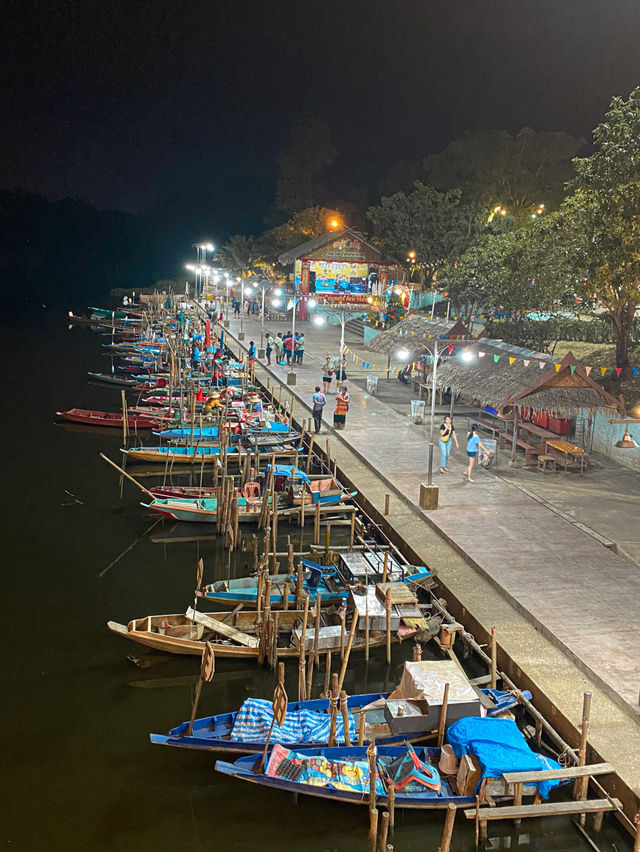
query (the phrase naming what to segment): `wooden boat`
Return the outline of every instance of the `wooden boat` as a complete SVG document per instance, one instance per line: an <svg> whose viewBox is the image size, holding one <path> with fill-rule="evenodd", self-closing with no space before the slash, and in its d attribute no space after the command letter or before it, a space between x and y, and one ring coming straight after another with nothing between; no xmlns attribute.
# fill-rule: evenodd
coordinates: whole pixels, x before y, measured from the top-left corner
<svg viewBox="0 0 640 852"><path fill-rule="evenodd" d="M150 733L150 741L154 744L197 750L241 754L262 753L266 745L266 738L254 739L235 739L233 731L239 710L194 720L192 734L188 734L189 722L185 721L174 727L166 735ZM433 736L437 727L428 726L423 730L415 730L410 733L392 733L385 716L384 707L390 693L373 693L349 696L347 700L348 712L353 715L365 714L365 743L373 736L377 746L407 742L417 743ZM488 716L496 716L516 706L519 700L512 692L482 689L481 694ZM322 699L288 702L287 713L292 714L302 710L325 718L330 712L330 699ZM276 741L289 748L311 748L327 744L327 740L319 741L298 740L285 741L281 735ZM453 721L457 716L452 714L448 705L447 722ZM524 692L525 697L530 698L532 693ZM344 742L341 735L338 742Z"/></svg>
<svg viewBox="0 0 640 852"><path fill-rule="evenodd" d="M387 805L389 788L394 787L396 808L437 809L452 805L459 807L475 802L478 789L486 789L496 803L514 799L503 776L507 772L523 771L539 777L526 788L525 795L533 795L535 786L543 798L547 798L551 789L568 779L548 778L561 768L557 761L532 751L513 719L465 717L461 715L447 729L447 738L457 756L468 755L475 757L480 770L476 776L462 773L458 787L457 761L441 760L444 756L441 749L407 743L403 746L383 745L376 749L375 772L375 788L378 808ZM339 746L290 749L278 743L268 752L264 763L251 754L233 762L217 761L216 770L224 774L274 788L353 804L368 805L370 777L367 749L364 745L352 747Z"/></svg>
<svg viewBox="0 0 640 852"><path fill-rule="evenodd" d="M183 438L200 440L202 438L218 438L219 430L218 426L203 426L201 430L199 427L194 427L193 431L189 428L181 428L169 429L154 433L162 438ZM257 433L262 434L281 434L288 435L292 432L289 424L272 421L266 421L261 427L257 418L255 423L248 421L247 425L251 434Z"/></svg>
<svg viewBox="0 0 640 852"><path fill-rule="evenodd" d="M111 632L151 648L169 653L202 656L204 641L211 641L216 657L257 659L261 656L258 633L261 621L257 611L221 612L197 612L190 607L185 614L156 615L134 620L125 625L112 621L106 623ZM302 611L288 610L278 612L278 658L298 658L300 653L299 647L291 642L292 632L303 616ZM322 619L320 631L322 650L340 651L340 628L328 626ZM370 633L369 648L383 646L386 641L385 633ZM351 651L365 650L364 636L356 636ZM307 646L313 638L315 628L307 627Z"/></svg>
<svg viewBox="0 0 640 852"><path fill-rule="evenodd" d="M141 505L153 512L184 522L217 523L218 507L217 495L209 497L199 497L195 498L183 497L156 498L150 503L141 502ZM262 504L262 497L258 495L252 498L237 493L238 519L240 523L257 523L260 517L260 512Z"/></svg>
<svg viewBox="0 0 640 852"><path fill-rule="evenodd" d="M66 411L56 411L57 416L61 417L68 421L87 425L107 427L122 428L124 419L122 412L111 412L73 408ZM130 429L154 429L165 420L169 420L168 416L161 414L155 416L129 413L127 417L127 424Z"/></svg>
<svg viewBox="0 0 640 852"><path fill-rule="evenodd" d="M178 498L195 499L216 497L217 492L217 488L213 487L183 486L157 486L149 489L154 497L170 499Z"/></svg>
<svg viewBox="0 0 640 852"><path fill-rule="evenodd" d="M124 376L114 375L115 374L88 371L88 375L90 379L103 383L126 387L135 387L138 383L136 379Z"/></svg>
<svg viewBox="0 0 640 852"><path fill-rule="evenodd" d="M353 804L368 805L368 790L369 780L367 748L358 746L348 748L344 746L288 750L281 746L275 746L267 755L264 771L259 771L260 760L254 755L243 756L233 763L217 760L215 770L223 774L269 787ZM406 788L395 789L395 808L438 809L447 808L450 802L457 807L470 805L475 802L475 795L462 796L458 795L454 776L442 777L437 769L442 749L431 747L411 746L423 768L430 767L433 782L439 781L438 789L426 789L410 793ZM296 775L296 764L283 766L283 777L273 773L278 772L283 760L297 761L310 759L326 778L310 784L291 779ZM391 770L393 763L406 759L408 746L381 745L377 750L377 766ZM329 777L338 777L339 767L345 767L349 775L360 782L355 789L328 786ZM377 778L377 808L386 805L388 801L386 786ZM284 770L288 771L292 778L285 777Z"/></svg>
<svg viewBox="0 0 640 852"><path fill-rule="evenodd" d="M304 569L303 578L303 587L313 598L320 593L322 607L341 602L361 579L348 572L335 566L322 566L304 558L300 560ZM221 580L205 586L200 594L207 599L218 604L235 606L241 603L245 606L257 607L259 578L255 576L244 578ZM296 604L296 576L285 574L270 575L271 587L270 599L272 608L284 607L285 595L287 593L289 607ZM428 588L434 585L433 572L426 568L407 565L400 571L389 570L390 581L416 585ZM371 592L375 592L375 584L382 580L382 562L380 562L380 573L376 573L374 567L370 567L368 582ZM365 586L359 586L364 592Z"/></svg>
<svg viewBox="0 0 640 852"><path fill-rule="evenodd" d="M169 462L178 463L216 463L220 454L220 445L197 445L191 446L182 445L159 447L140 447L128 449L121 448L121 452L133 461L163 463ZM295 449L286 447L281 443L258 446L259 454L279 457L290 456L295 453ZM227 447L227 455L240 455L240 447L237 445ZM248 443L247 452L251 451L252 445Z"/></svg>

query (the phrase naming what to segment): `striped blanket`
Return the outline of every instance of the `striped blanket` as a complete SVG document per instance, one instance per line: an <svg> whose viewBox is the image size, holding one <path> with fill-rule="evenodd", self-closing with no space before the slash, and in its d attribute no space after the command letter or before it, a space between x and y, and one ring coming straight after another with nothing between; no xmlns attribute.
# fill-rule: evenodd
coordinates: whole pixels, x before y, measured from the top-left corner
<svg viewBox="0 0 640 852"><path fill-rule="evenodd" d="M330 721L330 714L304 709L287 711L282 727L274 724L271 740L272 744L283 743L327 743L329 739ZM263 699L249 698L242 705L236 714L230 739L237 742L249 742L253 743L266 741L273 716L272 703ZM336 743L344 743L344 729L342 716L339 711L336 722ZM349 731L352 742L357 739L354 717L349 713Z"/></svg>

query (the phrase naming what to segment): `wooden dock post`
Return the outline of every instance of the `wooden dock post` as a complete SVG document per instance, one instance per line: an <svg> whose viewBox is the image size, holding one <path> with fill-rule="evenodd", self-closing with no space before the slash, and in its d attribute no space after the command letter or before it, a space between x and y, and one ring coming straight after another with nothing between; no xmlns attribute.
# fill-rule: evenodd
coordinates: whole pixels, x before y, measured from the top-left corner
<svg viewBox="0 0 640 852"><path fill-rule="evenodd" d="M307 460L306 465L306 473L309 474L312 460L313 449L315 437L315 435L311 434L309 443Z"/></svg>
<svg viewBox="0 0 640 852"><path fill-rule="evenodd" d="M385 494L384 515L388 517L390 510L390 494Z"/></svg>
<svg viewBox="0 0 640 852"><path fill-rule="evenodd" d="M378 813L377 808L374 805L369 812L370 817L369 838L369 852L376 852L377 844Z"/></svg>
<svg viewBox="0 0 640 852"><path fill-rule="evenodd" d="M349 550L353 550L354 545L355 533L355 529L356 513L352 512L351 514L350 525Z"/></svg>
<svg viewBox="0 0 640 852"><path fill-rule="evenodd" d="M388 806L387 804L389 815L389 832L390 836L394 836L393 835L395 824L395 788L391 785L389 785L387 796L388 796Z"/></svg>
<svg viewBox="0 0 640 852"><path fill-rule="evenodd" d="M344 737L344 742L345 746L350 747L352 744L349 729L349 716L346 690L342 689L340 695L340 707L343 719Z"/></svg>
<svg viewBox="0 0 640 852"><path fill-rule="evenodd" d="M491 627L491 652L490 675L491 678L490 683L492 689L496 689L497 679L497 650L496 627Z"/></svg>
<svg viewBox="0 0 640 852"><path fill-rule="evenodd" d="M379 848L382 852L386 849L387 845L387 841L389 824L389 812L385 810L382 814L380 829L379 840Z"/></svg>
<svg viewBox="0 0 640 852"><path fill-rule="evenodd" d="M456 814L457 809L455 805L450 802L447 807L443 832L440 848L440 852L449 852Z"/></svg>
<svg viewBox="0 0 640 852"><path fill-rule="evenodd" d="M331 459L330 454L330 443L329 438L326 438L326 462L327 468L330 474L330 463Z"/></svg>
<svg viewBox="0 0 640 852"><path fill-rule="evenodd" d="M313 677L316 654L314 650L311 650L308 657L306 677L306 695L309 701L312 697L312 681Z"/></svg>
<svg viewBox="0 0 640 852"><path fill-rule="evenodd" d="M315 507L314 530L314 535L313 544L318 545L320 536L320 503L318 502Z"/></svg>
<svg viewBox="0 0 640 852"><path fill-rule="evenodd" d="M422 657L422 647L419 642L416 641L413 648L413 661L421 661Z"/></svg>
<svg viewBox="0 0 640 852"><path fill-rule="evenodd" d="M446 724L446 720L448 704L448 700L450 684L447 682L444 686L438 733L437 742L437 747L441 748L443 742Z"/></svg>
<svg viewBox="0 0 640 852"><path fill-rule="evenodd" d="M383 571L382 582L385 583L387 582L388 566L388 562L389 554L387 550L384 552Z"/></svg>

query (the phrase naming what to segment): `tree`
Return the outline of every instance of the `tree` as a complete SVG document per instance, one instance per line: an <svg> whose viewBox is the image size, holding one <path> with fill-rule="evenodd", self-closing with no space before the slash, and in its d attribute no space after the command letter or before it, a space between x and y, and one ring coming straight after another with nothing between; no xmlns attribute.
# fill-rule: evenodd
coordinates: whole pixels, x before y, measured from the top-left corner
<svg viewBox="0 0 640 852"><path fill-rule="evenodd" d="M429 182L441 190L453 187L462 188L464 198L477 200L488 213L497 205L502 206L519 223L529 220L537 211L540 204L545 204L544 211L558 207L564 196L564 186L573 175L571 162L584 142L564 132L540 132L524 127L514 137L505 131L469 132L452 142L439 154L427 157L424 164Z"/></svg>
<svg viewBox="0 0 640 852"><path fill-rule="evenodd" d="M439 283L446 289L458 311L463 314L494 313L514 319L522 318L528 311L555 313L574 303L575 273L558 235L562 227L560 214L553 214L536 222L532 227L522 228L503 234L487 234L469 247L455 264L448 263L439 275Z"/></svg>
<svg viewBox="0 0 640 852"><path fill-rule="evenodd" d="M254 269L262 258L262 251L257 241L252 237L247 237L240 235L236 235L229 238L226 244L222 246L219 253L224 265L232 270L245 276L249 275Z"/></svg>
<svg viewBox="0 0 640 852"><path fill-rule="evenodd" d="M640 303L640 87L636 87L626 101L620 97L613 98L604 121L595 128L593 137L598 149L589 157L575 160L576 176L570 187L572 192L563 207L567 250L575 264L585 274L584 293L605 307L613 327L616 346L616 365L622 368L628 367L633 318Z"/></svg>
<svg viewBox="0 0 640 852"><path fill-rule="evenodd" d="M324 122L316 118L311 118L297 125L294 131L290 147L280 154L278 161L278 170L276 187L275 206L277 210L289 213L313 206L318 201L319 189L318 182L323 170L334 162L337 153L332 141L330 130Z"/></svg>
<svg viewBox="0 0 640 852"><path fill-rule="evenodd" d="M295 212L287 222L264 233L260 240L260 248L263 255L268 258L274 260L284 251L326 233L329 229L329 222L336 217L341 222L341 214L324 207L316 206Z"/></svg>
<svg viewBox="0 0 640 852"><path fill-rule="evenodd" d="M377 236L383 239L389 252L400 260L407 258L410 252L415 252L415 263L419 267L426 282L432 284L434 277L448 259L455 259L476 239L482 228L478 205L462 202L460 190L456 189L440 192L430 186L416 182L412 193L399 192L389 197L382 197L379 207L370 207L367 214L374 227Z"/></svg>

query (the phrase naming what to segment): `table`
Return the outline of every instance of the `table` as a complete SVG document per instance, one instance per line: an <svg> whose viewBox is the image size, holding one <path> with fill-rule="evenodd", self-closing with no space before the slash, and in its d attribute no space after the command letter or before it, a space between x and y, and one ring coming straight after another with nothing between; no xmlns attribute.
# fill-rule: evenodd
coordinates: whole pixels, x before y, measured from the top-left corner
<svg viewBox="0 0 640 852"><path fill-rule="evenodd" d="M547 454L550 448L564 455L564 465L565 473L567 472L569 464L578 464L581 475L587 467L588 457L584 449L567 441L559 439L546 440L546 446L545 451Z"/></svg>

